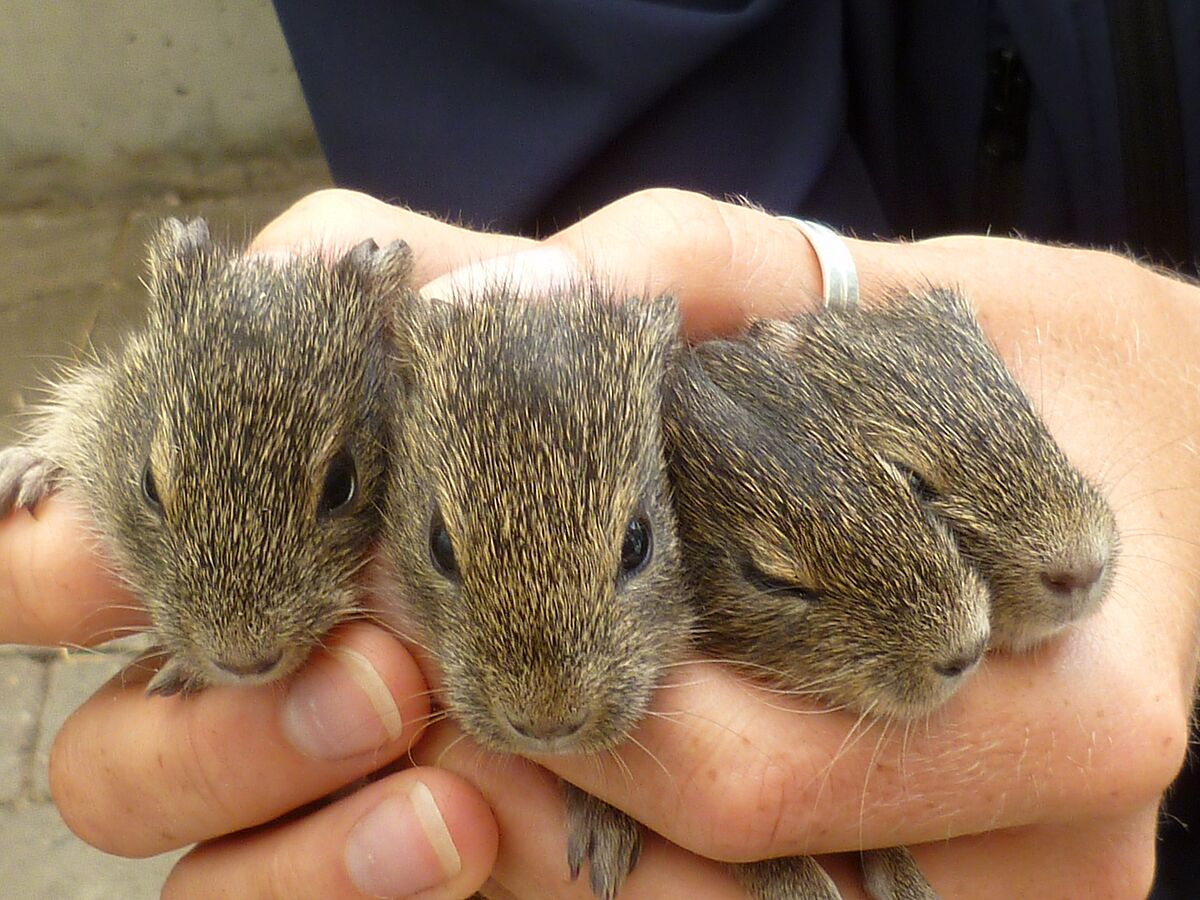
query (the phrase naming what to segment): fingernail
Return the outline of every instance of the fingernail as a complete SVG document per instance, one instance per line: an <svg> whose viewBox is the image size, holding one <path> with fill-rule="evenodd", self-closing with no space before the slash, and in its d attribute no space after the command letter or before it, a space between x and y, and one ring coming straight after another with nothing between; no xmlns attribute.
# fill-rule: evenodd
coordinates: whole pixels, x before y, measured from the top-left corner
<svg viewBox="0 0 1200 900"><path fill-rule="evenodd" d="M359 890L373 897L388 898L408 896L444 883L457 875L461 869L461 859L431 791L422 782L416 782L406 794L393 795L379 804L355 824L347 838L345 862L350 879Z"/></svg>
<svg viewBox="0 0 1200 900"><path fill-rule="evenodd" d="M403 725L400 713L387 686L366 657L349 649L335 648L306 667L291 685L283 709L283 725L285 733L293 745L307 756L329 760L342 759L377 749L400 735Z"/></svg>
<svg viewBox="0 0 1200 900"><path fill-rule="evenodd" d="M561 250L551 247L541 247L518 253L501 256L460 268L438 277L421 288L420 294L427 299L451 302L461 297L477 294L479 290L499 285L521 295L536 294L564 281L578 277L579 269L573 258Z"/></svg>

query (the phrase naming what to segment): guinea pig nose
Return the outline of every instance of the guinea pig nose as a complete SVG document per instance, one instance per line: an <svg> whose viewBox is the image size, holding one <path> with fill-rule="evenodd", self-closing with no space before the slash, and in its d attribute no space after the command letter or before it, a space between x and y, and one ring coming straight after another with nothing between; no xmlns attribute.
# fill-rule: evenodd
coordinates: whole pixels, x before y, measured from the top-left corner
<svg viewBox="0 0 1200 900"><path fill-rule="evenodd" d="M1090 558L1047 569L1041 575L1042 584L1052 593L1068 599L1075 595L1090 590L1100 579L1106 568L1107 560Z"/></svg>
<svg viewBox="0 0 1200 900"><path fill-rule="evenodd" d="M578 733L588 721L588 715L584 713L566 721L552 717L540 718L528 718L510 714L505 717L514 731L526 738L544 741L566 738Z"/></svg>
<svg viewBox="0 0 1200 900"><path fill-rule="evenodd" d="M263 675L269 672L278 665L284 652L280 649L268 655L253 659L218 659L214 660L217 667L235 676L244 677Z"/></svg>
<svg viewBox="0 0 1200 900"><path fill-rule="evenodd" d="M947 678L955 678L972 669L980 660L986 650L987 642L983 640L967 651L958 654L940 663L934 664L933 668L936 673Z"/></svg>

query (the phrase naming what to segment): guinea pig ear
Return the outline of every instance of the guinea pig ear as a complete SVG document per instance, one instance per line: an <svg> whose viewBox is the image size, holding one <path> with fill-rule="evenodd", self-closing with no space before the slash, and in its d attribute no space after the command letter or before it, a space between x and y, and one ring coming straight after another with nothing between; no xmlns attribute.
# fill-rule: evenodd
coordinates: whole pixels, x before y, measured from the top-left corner
<svg viewBox="0 0 1200 900"><path fill-rule="evenodd" d="M797 320L785 320L769 318L760 318L750 321L745 332L745 339L751 344L770 349L785 356L796 351L801 340L797 326ZM798 319L803 318L803 313Z"/></svg>
<svg viewBox="0 0 1200 900"><path fill-rule="evenodd" d="M160 301L180 296L179 286L194 275L212 254L213 246L207 222L202 217L184 221L174 218L167 218L158 227L148 242L148 286L153 296Z"/></svg>
<svg viewBox="0 0 1200 900"><path fill-rule="evenodd" d="M715 384L704 369L694 349L685 346L677 352L674 362L667 370L664 387L663 423L673 467L688 484L699 488L723 477L714 468L714 462L726 459L730 448L752 435L745 410Z"/></svg>
<svg viewBox="0 0 1200 900"><path fill-rule="evenodd" d="M401 240L396 240L380 248L373 239L368 238L349 250L336 264L337 269L356 276L370 293L376 296L390 297L410 287L413 265L413 254L409 245Z"/></svg>
<svg viewBox="0 0 1200 900"><path fill-rule="evenodd" d="M942 285L929 284L921 290L908 290L903 294L898 306L903 311L917 316L952 319L962 322L974 322L975 316L972 306L961 289Z"/></svg>
<svg viewBox="0 0 1200 900"><path fill-rule="evenodd" d="M398 292L389 302L390 320L393 338L393 354L394 370L404 391L408 393L415 381L420 351L426 345L428 326L431 313L430 305L431 301L421 296L417 291L406 288Z"/></svg>
<svg viewBox="0 0 1200 900"><path fill-rule="evenodd" d="M677 430L688 434L706 431L708 418L716 413L719 408L728 402L728 398L713 382L704 369L695 350L686 346L680 346L675 351L664 377L664 416L674 424Z"/></svg>
<svg viewBox="0 0 1200 900"><path fill-rule="evenodd" d="M630 313L639 330L645 334L647 346L654 354L655 361L660 360L663 366L669 365L681 343L680 331L681 319L677 301L673 296L663 295L648 300L632 299L625 306L626 311Z"/></svg>

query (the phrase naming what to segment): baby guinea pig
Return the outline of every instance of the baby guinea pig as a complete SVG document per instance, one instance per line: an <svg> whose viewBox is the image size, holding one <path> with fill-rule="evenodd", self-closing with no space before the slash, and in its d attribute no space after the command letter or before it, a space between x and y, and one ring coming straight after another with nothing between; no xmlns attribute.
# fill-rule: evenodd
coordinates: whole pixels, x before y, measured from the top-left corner
<svg viewBox="0 0 1200 900"><path fill-rule="evenodd" d="M836 704L906 721L926 714L948 700L982 656L988 641L989 596L983 584L961 557L947 528L925 510L904 475L873 451L800 370L770 348L742 341L703 342L682 355L670 379L665 427L685 568L697 614L697 642L709 655L750 665L762 677L788 689L820 694Z"/></svg>
<svg viewBox="0 0 1200 900"><path fill-rule="evenodd" d="M393 437L394 460L383 541L396 577L395 615L399 625L430 653L439 671L443 703L466 731L488 750L513 754L596 753L619 744L644 715L665 669L687 649L691 615L683 592L661 431L663 378L678 337L678 311L670 300L621 301L599 286L577 282L546 296L522 297L502 286L451 303L414 298L398 315L399 381ZM601 896L613 896L641 846L635 826L620 813L577 791L568 790L572 875L590 857L592 885Z"/></svg>
<svg viewBox="0 0 1200 900"><path fill-rule="evenodd" d="M146 324L110 357L80 365L53 389L51 401L37 413L28 442L0 453L0 516L14 505L30 507L47 491L62 488L86 503L97 532L126 582L145 605L167 661L150 683L149 692L167 695L213 684L258 684L285 676L299 666L328 630L357 609L360 599L353 579L378 531L385 480L392 303L405 289L412 263L408 246L398 241L381 250L368 240L332 263L313 252L287 258L247 256L212 243L204 220L165 220L150 243L148 288L152 297Z"/></svg>
<svg viewBox="0 0 1200 900"><path fill-rule="evenodd" d="M1119 537L1114 515L1103 496L1066 457L983 333L964 297L952 290L936 289L902 296L869 310L824 311L800 316L789 322L761 322L752 330L751 339L771 343L793 359L883 456L905 469L926 506L953 530L964 557L980 571L992 591L992 644L1006 650L1025 651L1097 608L1108 590L1118 555Z"/></svg>
<svg viewBox="0 0 1200 900"><path fill-rule="evenodd" d="M665 427L685 570L697 612L696 641L708 653L746 667L751 675L785 690L818 695L856 712L907 721L929 714L955 693L983 655L988 639L989 596L981 581L962 559L948 530L923 508L906 477L874 451L797 366L765 344L736 340L706 342L682 354L669 380ZM837 900L838 889L813 858L793 857L732 866L731 870L755 900ZM936 897L906 849L865 851L861 858L875 897Z"/></svg>
<svg viewBox="0 0 1200 900"><path fill-rule="evenodd" d="M709 654L747 667L751 675L787 691L816 695L859 713L907 721L930 714L957 691L983 655L989 639L989 594L976 573L964 562L948 529L924 508L907 477L873 450L801 369L764 342L709 340L682 354L670 378L665 426L685 569L697 613L696 642ZM838 900L838 888L812 858L794 857L730 866L754 900ZM875 898L936 898L906 848L886 848L861 854L868 886Z"/></svg>

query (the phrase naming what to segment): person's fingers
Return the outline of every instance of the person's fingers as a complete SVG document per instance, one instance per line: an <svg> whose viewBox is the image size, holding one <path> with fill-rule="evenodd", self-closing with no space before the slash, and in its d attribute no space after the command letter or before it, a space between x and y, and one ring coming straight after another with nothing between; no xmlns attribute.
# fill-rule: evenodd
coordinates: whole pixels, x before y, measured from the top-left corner
<svg viewBox="0 0 1200 900"><path fill-rule="evenodd" d="M992 898L1033 895L1144 897L1152 878L1157 801L1124 815L1008 829L914 846L913 854L922 871L941 896ZM483 791L501 824L501 851L484 895L499 898L589 898L585 871L578 882L570 883L565 862L563 799L558 781L526 760L495 757L483 752L450 724L435 727L414 751L417 756L463 774ZM707 898L744 897L723 866L689 853L648 832L645 851L620 896L629 898L672 896ZM818 858L847 900L864 898L855 852ZM726 810L719 821L721 827L734 832L745 825Z"/></svg>
<svg viewBox="0 0 1200 900"><path fill-rule="evenodd" d="M0 520L0 643L95 645L146 626L149 618L106 565L101 551L85 523L87 514L62 495L51 495L38 504L33 512L19 508Z"/></svg>
<svg viewBox="0 0 1200 900"><path fill-rule="evenodd" d="M593 900L586 864L578 879L571 881L567 860L567 830L562 784L550 773L524 758L496 756L485 752L452 724L444 723L432 728L412 752L419 762L460 773L481 790L495 816L500 832L500 850L491 878L508 895L518 898ZM740 900L746 895L723 865L693 854L651 832L646 832L642 855L619 893L622 899L685 897L700 900ZM848 900L861 897L854 860L844 857L830 857L820 860ZM723 827L735 831L741 824L730 816L722 814Z"/></svg>
<svg viewBox="0 0 1200 900"><path fill-rule="evenodd" d="M402 897L423 900L460 900L482 885L493 866L497 849L497 826L485 801L466 781L448 771L413 768L388 776L303 817L199 845L176 865L162 891L163 898L288 898L292 900L355 900L359 898Z"/></svg>
<svg viewBox="0 0 1200 900"><path fill-rule="evenodd" d="M749 207L713 200L703 195L674 189L650 189L622 198L543 241L543 257L518 261L529 277L520 280L532 285L560 282L567 269L599 278L619 290L651 296L670 294L679 300L685 331L696 337L733 331L750 315L773 315L815 304L821 290L820 270L811 243L794 224ZM438 279L424 291L437 297L468 293L479 285L504 279L513 261L487 259ZM555 259L547 250L564 255L567 263ZM545 270L536 278L539 265Z"/></svg>
<svg viewBox="0 0 1200 900"><path fill-rule="evenodd" d="M513 236L473 231L400 207L388 204L361 193L339 189L326 189L304 197L266 226L251 242L250 252L290 251L314 247L336 253L370 237L381 245L398 239L406 241L414 251L414 283L418 286L447 271L498 255L535 247L535 241Z"/></svg>
<svg viewBox="0 0 1200 900"><path fill-rule="evenodd" d="M974 900L1007 900L1014 897L1102 897L1140 900L1149 896L1154 876L1155 847L1159 808L1157 800L1130 815L1112 818L1102 817L1048 825L1003 830L910 848L917 864L941 897L968 897Z"/></svg>
<svg viewBox="0 0 1200 900"><path fill-rule="evenodd" d="M850 241L867 295L937 283L964 287L1006 359L1034 397L1069 456L1105 486L1117 513L1124 544L1121 569L1104 612L1031 659L995 659L958 700L928 723L892 729L893 739L879 743L877 729L852 740L856 720L844 713L798 718L771 708L772 700L750 705L734 678L675 695L673 720L649 720L637 736L649 753L630 745L620 752L639 788L627 790L621 770L609 761L546 759L546 764L705 855L746 858L804 847L823 849L919 840L1138 805L1167 786L1182 760L1195 665L1196 618L1200 477L1194 446L1200 403L1189 340L1197 337L1196 291L1109 254L991 238L949 238L906 245ZM819 282L810 246L794 226L757 211L678 191L649 191L620 200L546 241L538 257L505 258L427 285L426 294L451 294L516 269L521 283L537 283L536 270L545 265L551 284L571 267L623 278L628 289L677 294L692 334L735 328L745 314L776 314L811 303ZM729 809L760 825L747 835L721 828ZM571 265L545 254L556 247Z"/></svg>
<svg viewBox="0 0 1200 900"><path fill-rule="evenodd" d="M914 843L1032 823L1114 815L1158 797L1175 775L1186 751L1187 713L1174 682L1178 672L1131 617L1141 612L1115 601L1070 639L1029 658L994 657L944 710L911 727L864 725L851 713L826 711L757 689L714 664L692 664L677 673L680 685L661 689L655 711L611 757L541 757L538 761L697 854L718 859L746 860L799 852L826 852Z"/></svg>
<svg viewBox="0 0 1200 900"><path fill-rule="evenodd" d="M211 688L189 697L147 697L143 691L151 672L135 664L104 687L69 718L54 743L50 763L51 793L68 826L84 840L103 850L125 856L149 855L266 822L331 792L393 760L406 750L428 719L429 701L423 678L411 656L390 634L362 622L336 631L322 651L288 682L257 687Z"/></svg>

